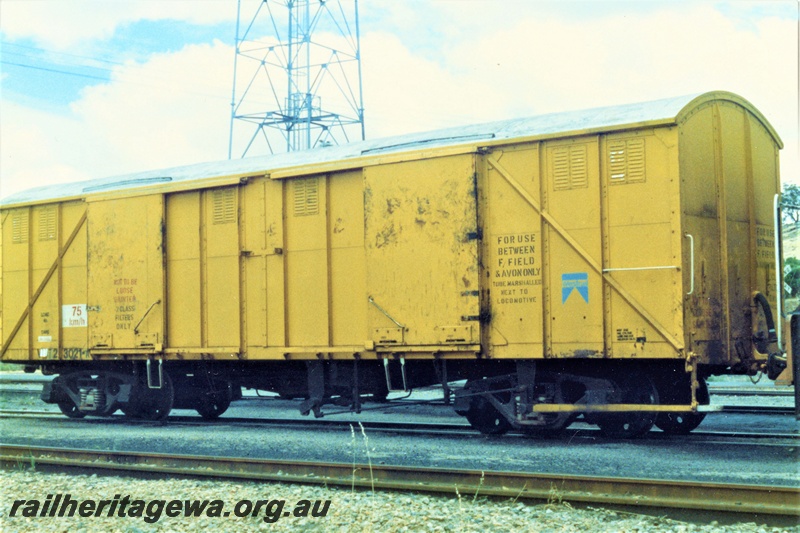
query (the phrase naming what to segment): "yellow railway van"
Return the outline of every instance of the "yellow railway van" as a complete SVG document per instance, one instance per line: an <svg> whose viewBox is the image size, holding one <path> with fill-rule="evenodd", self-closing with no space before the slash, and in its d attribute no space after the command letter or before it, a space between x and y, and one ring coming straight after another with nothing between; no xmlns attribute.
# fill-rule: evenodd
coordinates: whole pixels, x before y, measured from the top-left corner
<svg viewBox="0 0 800 533"><path fill-rule="evenodd" d="M271 156L203 164L30 190L5 199L2 204L2 361L57 375L41 396L71 417L106 416L120 409L130 417L163 418L173 408L192 408L207 418L219 416L246 386L303 399L300 409L320 416L327 402L360 410L363 401L384 401L389 393L442 383L445 397L478 430L491 434L513 429L535 433L557 432L579 417L613 437L635 437L656 425L667 432L689 432L701 422L708 394L704 379L712 374L778 372L785 366L778 214L780 138L761 113L743 98L724 91L697 96L520 119Z"/></svg>

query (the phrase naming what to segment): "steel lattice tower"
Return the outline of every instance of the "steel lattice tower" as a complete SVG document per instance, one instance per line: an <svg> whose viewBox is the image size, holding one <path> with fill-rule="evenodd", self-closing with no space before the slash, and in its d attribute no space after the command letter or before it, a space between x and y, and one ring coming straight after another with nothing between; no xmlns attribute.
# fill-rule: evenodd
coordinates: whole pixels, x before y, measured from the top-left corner
<svg viewBox="0 0 800 533"><path fill-rule="evenodd" d="M273 153L347 142L356 138L364 139L364 115L361 82L360 42L357 0L238 0L236 38L229 146L229 158L233 157L235 146L239 156L244 157L248 152ZM252 17L243 13L243 8L253 8Z"/></svg>

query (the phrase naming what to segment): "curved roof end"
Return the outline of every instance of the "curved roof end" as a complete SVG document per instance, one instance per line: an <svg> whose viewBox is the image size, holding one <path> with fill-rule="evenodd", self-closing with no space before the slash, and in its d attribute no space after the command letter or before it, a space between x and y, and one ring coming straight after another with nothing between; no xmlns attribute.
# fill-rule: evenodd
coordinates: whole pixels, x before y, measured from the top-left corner
<svg viewBox="0 0 800 533"><path fill-rule="evenodd" d="M711 91L699 95L686 104L680 111L676 117L676 122L681 122L686 119L691 112L697 108L713 101L722 100L726 100L734 103L744 108L760 122L772 137L780 149L784 148L784 143L774 128L759 110L754 105L744 98L736 94L726 91Z"/></svg>

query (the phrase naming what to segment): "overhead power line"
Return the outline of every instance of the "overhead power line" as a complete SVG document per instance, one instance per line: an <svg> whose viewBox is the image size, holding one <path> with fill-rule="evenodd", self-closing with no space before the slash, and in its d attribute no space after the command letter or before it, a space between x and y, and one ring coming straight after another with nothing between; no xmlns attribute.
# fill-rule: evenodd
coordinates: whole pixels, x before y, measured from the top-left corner
<svg viewBox="0 0 800 533"><path fill-rule="evenodd" d="M15 66L23 68L54 73L90 79L105 81L109 81L110 77L105 77L95 76L62 70L44 67L40 67L36 66L0 60L0 64Z"/></svg>
<svg viewBox="0 0 800 533"><path fill-rule="evenodd" d="M219 92L211 91L198 91L197 83L187 84L181 87L181 79L170 78L171 72L163 70L159 71L143 63L132 64L119 61L113 61L98 57L74 54L0 41L2 52L1 65L104 82L158 88L168 87L172 91L177 90L184 94L189 94L218 99L229 99L226 95L228 89L219 88ZM137 68L146 68L150 71L155 70L155 76L137 72L134 80L122 69ZM9 56L18 57L23 61L5 59ZM92 62L101 63L110 66L100 66L91 64ZM24 51L8 50L9 46L13 48L19 48ZM25 51L41 52L41 54L26 53ZM30 64L35 62L42 62L46 65ZM59 56L54 60L50 60L50 56ZM75 62L70 59L88 60ZM97 74L86 73L86 69Z"/></svg>

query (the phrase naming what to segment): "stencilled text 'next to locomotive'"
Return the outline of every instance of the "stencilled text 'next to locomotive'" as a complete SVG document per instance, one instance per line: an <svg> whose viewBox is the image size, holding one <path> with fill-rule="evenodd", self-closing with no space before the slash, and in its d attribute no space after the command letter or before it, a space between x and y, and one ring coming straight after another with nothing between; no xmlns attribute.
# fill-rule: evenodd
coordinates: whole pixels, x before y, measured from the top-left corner
<svg viewBox="0 0 800 533"><path fill-rule="evenodd" d="M492 293L494 297L494 303L502 305L532 303L539 301L541 290L541 267L537 258L538 254L537 249L539 237L538 233L522 233L520 234L498 235L493 238L494 264L494 272L492 278ZM538 286L534 293L530 288L534 286Z"/></svg>

